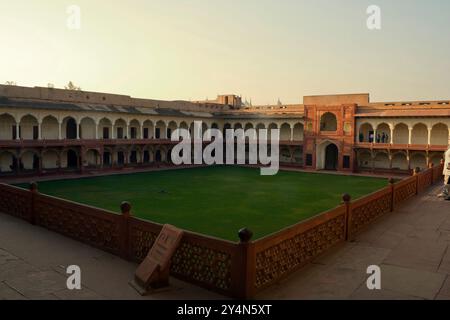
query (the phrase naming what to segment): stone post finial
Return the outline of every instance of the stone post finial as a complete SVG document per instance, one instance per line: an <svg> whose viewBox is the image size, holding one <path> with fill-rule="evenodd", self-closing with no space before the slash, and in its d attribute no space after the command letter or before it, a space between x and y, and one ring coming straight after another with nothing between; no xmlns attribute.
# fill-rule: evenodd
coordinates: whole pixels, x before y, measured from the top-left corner
<svg viewBox="0 0 450 320"><path fill-rule="evenodd" d="M120 207L121 208L121 212L123 215L130 216L131 214L131 204L128 202L124 201L124 203L123 201Z"/></svg>
<svg viewBox="0 0 450 320"><path fill-rule="evenodd" d="M244 229L239 230L238 235L241 243L246 243L250 242L250 241L253 236L253 232L251 231L247 228L242 228Z"/></svg>
<svg viewBox="0 0 450 320"><path fill-rule="evenodd" d="M342 197L342 200L346 203L350 202L351 201L351 197L350 195L346 193L346 195L345 193Z"/></svg>
<svg viewBox="0 0 450 320"><path fill-rule="evenodd" d="M38 192L38 186L36 182L31 182L29 186L29 189L30 191L35 193Z"/></svg>

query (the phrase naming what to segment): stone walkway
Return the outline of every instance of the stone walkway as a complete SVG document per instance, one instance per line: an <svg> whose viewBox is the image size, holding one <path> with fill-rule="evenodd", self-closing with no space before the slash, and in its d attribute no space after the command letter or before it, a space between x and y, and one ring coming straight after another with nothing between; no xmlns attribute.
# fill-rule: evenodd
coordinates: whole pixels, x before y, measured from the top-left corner
<svg viewBox="0 0 450 320"><path fill-rule="evenodd" d="M383 217L358 236L355 242L341 245L290 277L259 295L259 299L372 299L441 299L450 300L450 202L437 198L440 187L434 187L426 193L416 198L395 212ZM381 269L381 282L382 290L376 291L367 290L366 282L368 277L366 273L368 265L378 265Z"/></svg>
<svg viewBox="0 0 450 320"><path fill-rule="evenodd" d="M123 299L143 299L128 283L133 277L137 265L123 260L112 255L39 227L33 226L24 221L0 213L0 299ZM175 279L171 279L172 288L144 298L145 299L217 299L222 297L213 293ZM67 280L66 268L70 265L78 265L81 269L82 290L69 291L65 285Z"/></svg>
<svg viewBox="0 0 450 320"><path fill-rule="evenodd" d="M414 199L408 204L377 221L352 243L346 243L336 248L293 275L257 296L258 299L450 299L450 202L435 198L439 187L435 187L428 192ZM0 213L0 299L142 299L128 284L133 275L137 265L57 234ZM171 278L172 288L150 296L144 299L221 299L225 297ZM66 287L66 267L73 264L80 265L82 272L82 291L69 291ZM366 287L366 270L369 265L381 266L382 291L369 291Z"/></svg>

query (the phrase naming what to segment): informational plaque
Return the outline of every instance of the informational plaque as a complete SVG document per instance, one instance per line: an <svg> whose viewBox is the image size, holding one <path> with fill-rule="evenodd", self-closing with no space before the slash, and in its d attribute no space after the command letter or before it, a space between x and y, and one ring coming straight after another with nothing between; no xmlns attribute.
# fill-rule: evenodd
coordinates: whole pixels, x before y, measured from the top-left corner
<svg viewBox="0 0 450 320"><path fill-rule="evenodd" d="M147 292L150 287L159 288L168 285L170 262L176 250L179 245L183 235L183 231L171 225L164 225L147 256L137 269L135 275L135 283L133 285L141 294ZM136 288L137 284L140 288Z"/></svg>

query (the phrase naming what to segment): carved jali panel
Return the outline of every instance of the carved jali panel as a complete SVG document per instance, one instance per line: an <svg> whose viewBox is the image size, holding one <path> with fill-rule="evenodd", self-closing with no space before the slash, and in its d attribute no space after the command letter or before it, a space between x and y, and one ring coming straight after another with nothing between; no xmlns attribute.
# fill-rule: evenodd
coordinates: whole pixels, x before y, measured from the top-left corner
<svg viewBox="0 0 450 320"><path fill-rule="evenodd" d="M411 182L408 183L400 187L396 188L395 187L394 199L394 203L397 204L406 200L412 197L416 194L416 180L412 178Z"/></svg>
<svg viewBox="0 0 450 320"><path fill-rule="evenodd" d="M213 287L223 290L229 290L231 286L231 254L222 251L211 247L207 247L193 242L183 241L172 259L171 273L182 278L189 278L207 285Z"/></svg>
<svg viewBox="0 0 450 320"><path fill-rule="evenodd" d="M39 225L54 231L85 242L108 251L116 252L120 249L119 240L119 224L117 220L102 218L92 215L86 213L86 208L77 211L77 206L70 207L58 205L58 202L46 201L42 201L36 200L35 209L37 213L37 220Z"/></svg>
<svg viewBox="0 0 450 320"><path fill-rule="evenodd" d="M350 232L355 233L369 224L379 217L391 210L392 197L392 193L390 192L382 196L376 198L371 201L359 206L352 206L351 213L351 217Z"/></svg>
<svg viewBox="0 0 450 320"><path fill-rule="evenodd" d="M315 258L334 245L345 240L345 215L342 214L315 227L276 244L262 251L256 253L256 280L255 287L259 288L270 284Z"/></svg>
<svg viewBox="0 0 450 320"><path fill-rule="evenodd" d="M31 193L25 190L18 189L8 186L4 185L0 185L0 194L1 192L0 201L0 211L18 218L24 219L28 219L31 211Z"/></svg>

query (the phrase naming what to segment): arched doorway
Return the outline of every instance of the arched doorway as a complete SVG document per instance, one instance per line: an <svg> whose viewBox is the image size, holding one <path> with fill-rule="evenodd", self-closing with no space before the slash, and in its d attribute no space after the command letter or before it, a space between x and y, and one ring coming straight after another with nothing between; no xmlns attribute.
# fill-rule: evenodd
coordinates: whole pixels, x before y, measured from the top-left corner
<svg viewBox="0 0 450 320"><path fill-rule="evenodd" d="M146 149L143 153L143 163L149 163L150 161L150 152L147 150Z"/></svg>
<svg viewBox="0 0 450 320"><path fill-rule="evenodd" d="M112 162L111 159L111 153L108 151L104 151L103 154L103 166L110 166Z"/></svg>
<svg viewBox="0 0 450 320"><path fill-rule="evenodd" d="M125 164L125 155L123 151L118 151L117 154L117 163L120 167L121 166Z"/></svg>
<svg viewBox="0 0 450 320"><path fill-rule="evenodd" d="M337 170L338 164L338 149L336 145L334 144L330 144L326 147L325 152L325 170Z"/></svg>
<svg viewBox="0 0 450 320"><path fill-rule="evenodd" d="M78 157L76 152L72 150L68 150L67 153L67 167L70 168L77 168L78 166Z"/></svg>
<svg viewBox="0 0 450 320"><path fill-rule="evenodd" d="M66 130L66 139L77 139L77 126L76 122L73 118L69 118L67 119Z"/></svg>
<svg viewBox="0 0 450 320"><path fill-rule="evenodd" d="M155 154L155 162L160 163L162 161L162 157L161 152L160 150L157 150Z"/></svg>
<svg viewBox="0 0 450 320"><path fill-rule="evenodd" d="M323 131L327 131L332 132L337 131L337 119L336 115L330 112L326 112L328 113L323 114L321 118L320 126L320 130Z"/></svg>
<svg viewBox="0 0 450 320"><path fill-rule="evenodd" d="M32 170L38 170L40 166L40 160L38 155L37 154L33 154Z"/></svg>

